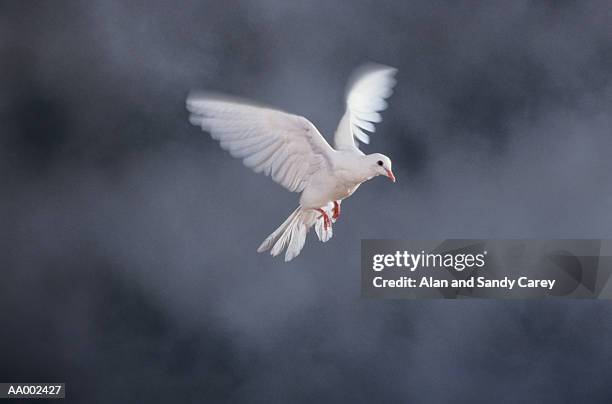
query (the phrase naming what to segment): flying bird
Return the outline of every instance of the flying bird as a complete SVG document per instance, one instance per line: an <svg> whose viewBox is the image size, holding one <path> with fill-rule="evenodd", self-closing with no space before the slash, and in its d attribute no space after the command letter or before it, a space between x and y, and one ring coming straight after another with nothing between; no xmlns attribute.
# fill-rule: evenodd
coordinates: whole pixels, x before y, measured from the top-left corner
<svg viewBox="0 0 612 404"><path fill-rule="evenodd" d="M332 223L339 218L341 201L353 194L362 183L376 176L383 175L395 182L391 161L387 156L377 153L366 155L359 148L359 142L369 144L370 138L366 132L375 132L374 124L382 121L381 112L387 108L386 99L392 94L397 69L388 66L370 64L360 68L352 75L346 95L346 109L335 132L333 149L310 121L304 117L222 96L204 93L190 94L187 100L187 108L190 112L190 122L211 134L212 138L220 142L220 146L257 173L264 173L289 191L301 193L299 205L279 227L263 241L257 251L262 252L270 249L273 256L277 256L286 248L285 261L290 261L298 255L304 246L308 231L314 226L318 238L325 243L332 237Z"/></svg>

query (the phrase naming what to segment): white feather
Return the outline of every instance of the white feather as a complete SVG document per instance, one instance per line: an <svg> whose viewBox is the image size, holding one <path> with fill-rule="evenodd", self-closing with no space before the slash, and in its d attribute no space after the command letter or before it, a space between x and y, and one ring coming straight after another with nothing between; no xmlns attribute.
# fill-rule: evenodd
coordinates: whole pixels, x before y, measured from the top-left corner
<svg viewBox="0 0 612 404"><path fill-rule="evenodd" d="M354 75L349 85L346 100L346 110L337 128L334 139L334 145L337 149L346 150L358 148L358 143L355 139L368 145L370 138L364 131L375 132L374 123L381 122L382 118L379 112L387 108L387 103L385 99L391 95L396 82L394 76L398 69L382 65L367 65L358 70Z"/></svg>
<svg viewBox="0 0 612 404"><path fill-rule="evenodd" d="M269 108L250 105L244 102L232 100L217 95L203 94L198 95L194 94L187 98L187 108L191 112L190 121L210 133L213 138L220 141L221 148L229 151L232 156L243 159L243 164L257 172L263 172L266 176L274 173L273 179L290 191L301 192L308 183L310 177L316 170L329 165L330 154L334 151L310 121L305 118ZM299 160L292 160L292 164L283 164L290 156L300 156ZM279 171L280 166L284 167Z"/></svg>

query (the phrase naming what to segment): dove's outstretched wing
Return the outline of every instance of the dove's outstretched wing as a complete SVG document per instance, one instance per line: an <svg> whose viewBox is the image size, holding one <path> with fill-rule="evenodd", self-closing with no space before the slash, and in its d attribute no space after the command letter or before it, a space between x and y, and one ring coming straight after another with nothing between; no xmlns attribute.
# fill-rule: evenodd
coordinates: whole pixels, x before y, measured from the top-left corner
<svg viewBox="0 0 612 404"><path fill-rule="evenodd" d="M387 108L386 100L392 93L392 89L396 82L394 76L398 69L383 65L372 64L364 66L356 71L349 83L346 101L346 110L335 133L334 141L336 149L358 149L358 140L366 144L369 144L369 135L363 131L375 132L374 123L381 122L382 118L379 112Z"/></svg>
<svg viewBox="0 0 612 404"><path fill-rule="evenodd" d="M234 157L242 159L244 164L258 173L262 172L291 192L301 192L309 182L311 176L319 170L329 168L331 155L334 151L312 123L303 117L268 108L251 105L244 102L232 100L214 95L194 94L187 98L187 108L191 112L190 121L210 133L213 138L219 141L222 148L228 151Z"/></svg>

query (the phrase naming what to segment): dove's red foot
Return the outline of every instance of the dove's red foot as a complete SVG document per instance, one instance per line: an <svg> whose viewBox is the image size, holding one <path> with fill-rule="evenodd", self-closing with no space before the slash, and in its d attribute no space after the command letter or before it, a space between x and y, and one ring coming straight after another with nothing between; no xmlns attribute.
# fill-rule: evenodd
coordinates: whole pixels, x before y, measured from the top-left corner
<svg viewBox="0 0 612 404"><path fill-rule="evenodd" d="M341 208L340 210L340 205L338 201L333 201L333 205L334 203L332 218L335 220L339 218L340 216Z"/></svg>
<svg viewBox="0 0 612 404"><path fill-rule="evenodd" d="M321 213L324 220L324 229L326 232L331 225L331 221L329 217L325 211L321 208L319 208L315 209Z"/></svg>

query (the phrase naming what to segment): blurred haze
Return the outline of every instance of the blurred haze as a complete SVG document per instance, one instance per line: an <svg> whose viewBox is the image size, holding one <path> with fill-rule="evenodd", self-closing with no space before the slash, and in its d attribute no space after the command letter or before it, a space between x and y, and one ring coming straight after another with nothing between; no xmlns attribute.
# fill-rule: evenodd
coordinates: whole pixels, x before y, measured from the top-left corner
<svg viewBox="0 0 612 404"><path fill-rule="evenodd" d="M0 381L66 381L69 401L85 403L245 402L528 402L610 402L612 395L612 305L606 301L391 301L360 299L359 247L361 238L612 238L612 114L612 4L604 0L578 1L257 1L8 1L0 5L0 221L3 230L0 239ZM329 140L343 111L344 86L352 70L368 60L398 67L398 86L366 152L380 152L391 156L398 183L374 178L343 204L343 214L329 243L321 245L311 233L301 256L289 263L254 252L261 241L296 207L297 197L228 156L207 135L188 123L184 102L189 90L205 89L242 96L308 117Z"/></svg>

